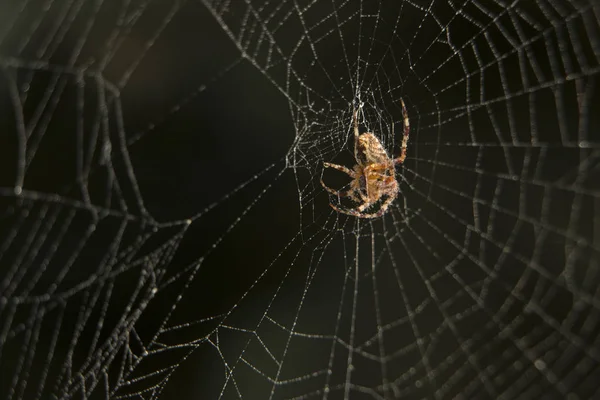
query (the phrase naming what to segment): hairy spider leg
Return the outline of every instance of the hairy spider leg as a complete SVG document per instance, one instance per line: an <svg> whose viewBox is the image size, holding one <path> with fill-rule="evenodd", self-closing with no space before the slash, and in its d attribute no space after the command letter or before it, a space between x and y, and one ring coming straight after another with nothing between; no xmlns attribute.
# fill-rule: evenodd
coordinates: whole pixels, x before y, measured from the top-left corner
<svg viewBox="0 0 600 400"><path fill-rule="evenodd" d="M341 171L349 175L350 177L355 178L356 176L356 172L346 167L341 165L325 162L323 163L324 167L328 167L336 169Z"/></svg>
<svg viewBox="0 0 600 400"><path fill-rule="evenodd" d="M395 200L396 196L388 196L388 197L381 206L379 210L375 213L369 214L364 214L363 213L362 218L376 218L382 216L387 210L393 201Z"/></svg>
<svg viewBox="0 0 600 400"><path fill-rule="evenodd" d="M366 209L374 204L377 201L369 200L366 202L365 202L355 209L359 212L360 213L361 213Z"/></svg>
<svg viewBox="0 0 600 400"><path fill-rule="evenodd" d="M401 147L401 155L393 161L397 164L402 164L406 157L407 147L407 143L409 138L410 128L408 113L403 99L400 99L402 107L404 129L403 130L403 137Z"/></svg>
<svg viewBox="0 0 600 400"><path fill-rule="evenodd" d="M347 174L354 179L352 182L351 188L345 191L339 191L329 187L324 183L322 175L320 180L321 184L325 189L326 191L335 196L340 197L350 197L353 201L358 202L362 200L363 202L367 200L366 196L360 191L360 188L355 187L354 183L356 179L358 172L353 171L346 167L341 165L324 162L324 167L328 167L336 169L341 171ZM358 191L359 196L355 196Z"/></svg>
<svg viewBox="0 0 600 400"><path fill-rule="evenodd" d="M356 210L345 209L338 207L331 203L330 206L337 211L349 215L361 218L376 218L383 215L397 196L396 192L388 195L387 199L382 204L379 210L375 213L366 214L362 212L380 199L374 199L372 200L368 198L365 199L362 195L364 203L359 206ZM389 165L379 163L381 164L372 164L365 168L365 175L366 177L368 172L388 169ZM390 183L392 180L396 180L394 176L387 176L382 174L385 178L386 183Z"/></svg>
<svg viewBox="0 0 600 400"><path fill-rule="evenodd" d="M330 205L335 211L360 218L377 218L383 215L387 210L387 209L395 198L395 196L389 196L386 200L382 205L379 211L375 212L377 213L366 214L358 211L339 208L334 205L330 203Z"/></svg>
<svg viewBox="0 0 600 400"><path fill-rule="evenodd" d="M324 183L322 175L321 174L320 184L324 187L326 191L333 195L340 197L344 197L348 196L348 195L354 199L355 197L353 193L356 189L353 187L346 191L338 191L334 189L329 187ZM355 172L344 166L339 165L325 162L323 162L324 167L328 167L336 169L341 171L349 175L350 177L355 178L356 174Z"/></svg>
<svg viewBox="0 0 600 400"><path fill-rule="evenodd" d="M355 194L357 190L355 188L351 188L345 191L338 191L325 185L322 179L321 178L321 183L325 190L329 193L339 198L344 197L349 197L354 201L358 202L360 200Z"/></svg>
<svg viewBox="0 0 600 400"><path fill-rule="evenodd" d="M360 186L360 180L361 176L366 182L366 177L363 172L357 164L355 167L356 178L351 182L351 186L353 187L356 193L358 193L358 197L352 195L352 199L356 201L357 203L361 201L366 203L368 200L368 191L367 186L365 183L364 193L363 191Z"/></svg>
<svg viewBox="0 0 600 400"><path fill-rule="evenodd" d="M339 213L341 213L353 216L360 218L364 218L363 215L366 215L354 210L352 210L340 208L331 203L330 202L330 207Z"/></svg>
<svg viewBox="0 0 600 400"><path fill-rule="evenodd" d="M365 214L363 211L377 202L380 198L371 200L367 199L363 199L364 203L359 206L356 210L352 210L338 207L331 203L330 204L331 207L338 212L357 217L362 218L376 218L382 216L387 210L391 204L397 196L397 192L392 194L388 194L386 200L382 204L379 210L375 213ZM387 176L385 180L389 182L395 177Z"/></svg>
<svg viewBox="0 0 600 400"><path fill-rule="evenodd" d="M367 201L357 208L357 210L351 210L343 208L338 207L332 203L329 204L335 211L354 216L359 217L363 216L362 215L362 211L373 204L373 202L367 200Z"/></svg>
<svg viewBox="0 0 600 400"><path fill-rule="evenodd" d="M374 171L384 171L389 169L393 166L390 162L389 164L383 163L373 163L375 164L371 164L364 168L364 174L366 175L371 172Z"/></svg>
<svg viewBox="0 0 600 400"><path fill-rule="evenodd" d="M355 160L359 161L358 154L358 147L359 129L357 115L359 110L355 108L353 112L354 133L354 154Z"/></svg>

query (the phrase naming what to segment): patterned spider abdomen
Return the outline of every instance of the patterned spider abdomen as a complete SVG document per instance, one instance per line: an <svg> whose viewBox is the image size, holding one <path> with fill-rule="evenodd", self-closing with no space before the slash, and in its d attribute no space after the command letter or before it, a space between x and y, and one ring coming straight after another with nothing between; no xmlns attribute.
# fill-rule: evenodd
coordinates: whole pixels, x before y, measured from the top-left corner
<svg viewBox="0 0 600 400"><path fill-rule="evenodd" d="M358 138L356 145L356 158L358 163L363 166L371 164L386 164L391 162L391 160L383 146L377 137L372 133L363 133Z"/></svg>

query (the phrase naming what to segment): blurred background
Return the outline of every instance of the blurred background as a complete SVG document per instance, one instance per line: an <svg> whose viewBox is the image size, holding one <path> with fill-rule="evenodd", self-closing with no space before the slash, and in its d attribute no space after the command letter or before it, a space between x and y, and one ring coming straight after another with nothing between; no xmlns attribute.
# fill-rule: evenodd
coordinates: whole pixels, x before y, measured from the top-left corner
<svg viewBox="0 0 600 400"><path fill-rule="evenodd" d="M238 399L450 399L591 399L600 396L596 380L600 373L600 184L600 86L600 8L592 1L545 0L506 2L498 0L424 1L271 1L32 0L0 2L0 398L5 399ZM335 212L319 180L345 191L351 179L336 170L323 171L324 161L354 167L352 112L358 106L361 132L374 132L391 156L399 155L403 124L400 98L406 103L411 127L406 163L395 169L401 192L381 219L360 219Z"/></svg>

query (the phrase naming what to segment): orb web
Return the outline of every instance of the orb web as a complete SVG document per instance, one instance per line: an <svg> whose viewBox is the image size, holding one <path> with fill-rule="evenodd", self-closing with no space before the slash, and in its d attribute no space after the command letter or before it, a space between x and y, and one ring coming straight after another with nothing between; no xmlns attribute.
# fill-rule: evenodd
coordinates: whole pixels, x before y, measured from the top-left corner
<svg viewBox="0 0 600 400"><path fill-rule="evenodd" d="M591 1L505 1L497 0L425 1L149 1L33 0L0 6L0 279L0 393L6 399L186 398L347 399L438 398L593 398L599 395L594 379L600 371L600 305L599 134L600 9ZM355 166L352 112L357 108L361 132L374 132L390 156L399 155L403 124L400 98L406 103L411 129L406 161L395 169L401 193L381 218L361 219L335 212L327 203L336 201L319 184L322 176L336 188L348 189L350 178L337 171L324 171L323 162Z"/></svg>

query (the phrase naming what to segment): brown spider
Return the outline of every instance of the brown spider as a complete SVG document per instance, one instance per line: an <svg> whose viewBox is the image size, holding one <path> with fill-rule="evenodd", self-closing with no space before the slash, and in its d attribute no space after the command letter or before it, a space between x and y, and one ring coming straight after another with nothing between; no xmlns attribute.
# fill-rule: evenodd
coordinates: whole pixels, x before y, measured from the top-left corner
<svg viewBox="0 0 600 400"><path fill-rule="evenodd" d="M405 161L410 128L408 114L403 100L401 99L404 129L400 156L394 159L390 158L378 138L371 132L359 134L357 115L358 110L354 109L353 115L355 143L354 148L354 156L357 162L352 171L345 166L324 162L324 168L330 167L346 173L353 179L350 184L350 189L346 191L337 191L325 185L321 176L321 183L327 192L338 197L348 197L356 203L362 203L354 209L342 209L330 203L331 207L338 212L361 218L376 218L383 215L398 195L399 186L395 176L395 166ZM383 196L388 196L376 213L364 213L364 210L378 202Z"/></svg>

